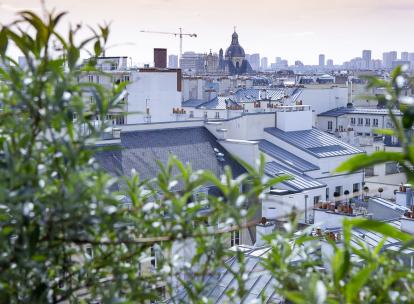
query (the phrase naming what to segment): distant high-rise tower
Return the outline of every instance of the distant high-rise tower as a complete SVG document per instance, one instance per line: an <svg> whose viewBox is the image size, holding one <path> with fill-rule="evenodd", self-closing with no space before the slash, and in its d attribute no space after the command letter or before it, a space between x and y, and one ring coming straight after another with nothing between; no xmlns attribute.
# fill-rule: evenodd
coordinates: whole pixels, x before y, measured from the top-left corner
<svg viewBox="0 0 414 304"><path fill-rule="evenodd" d="M263 57L261 60L261 70L267 70L268 66L268 59L267 57Z"/></svg>
<svg viewBox="0 0 414 304"><path fill-rule="evenodd" d="M331 67L332 68L334 64L333 65L333 60L332 59L328 59L327 62L327 67Z"/></svg>
<svg viewBox="0 0 414 304"><path fill-rule="evenodd" d="M408 52L401 52L401 60L404 61L408 61L409 59L408 60L409 54Z"/></svg>
<svg viewBox="0 0 414 304"><path fill-rule="evenodd" d="M397 52L395 51L390 51L392 52L387 52L383 53L383 67L387 69L391 69L392 67L393 61L396 61L397 59Z"/></svg>
<svg viewBox="0 0 414 304"><path fill-rule="evenodd" d="M168 67L171 68L178 68L178 56L176 55L169 55L168 58Z"/></svg>
<svg viewBox="0 0 414 304"><path fill-rule="evenodd" d="M251 55L250 54L250 59L249 61L253 70L258 71L260 68L260 54L256 53Z"/></svg>
<svg viewBox="0 0 414 304"><path fill-rule="evenodd" d="M370 67L371 69L371 63L372 51L370 50L363 50L362 53L362 58L365 64L365 68L369 69Z"/></svg>
<svg viewBox="0 0 414 304"><path fill-rule="evenodd" d="M325 56L324 54L320 54L319 57L319 67L324 67L325 65Z"/></svg>
<svg viewBox="0 0 414 304"><path fill-rule="evenodd" d="M251 55L249 54L245 54L245 58L250 64Z"/></svg>

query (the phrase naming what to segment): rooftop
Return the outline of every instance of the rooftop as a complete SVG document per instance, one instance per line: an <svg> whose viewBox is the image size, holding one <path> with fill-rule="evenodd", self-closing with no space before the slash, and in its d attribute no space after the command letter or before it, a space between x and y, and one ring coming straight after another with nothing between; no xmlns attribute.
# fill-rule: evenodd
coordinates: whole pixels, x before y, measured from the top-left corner
<svg viewBox="0 0 414 304"><path fill-rule="evenodd" d="M284 181L280 184L283 184L297 191L301 191L308 190L325 187L327 185L315 179L293 169L291 169L275 162L270 162L265 164L265 173L270 176L274 177L281 176L288 176L292 178Z"/></svg>
<svg viewBox="0 0 414 304"><path fill-rule="evenodd" d="M376 115L388 115L388 109L369 108L365 107L341 107L339 108L333 109L319 114L319 116L339 117L340 116L348 114L355 114ZM402 113L398 110L393 110L394 115L402 115Z"/></svg>
<svg viewBox="0 0 414 304"><path fill-rule="evenodd" d="M270 247L254 247L241 245L230 249L234 251L238 250L243 252L245 256L244 262L247 279L245 282L245 286L247 293L245 297L238 303L251 303L255 301L262 303L283 303L282 298L276 294L274 286L276 282L268 270L264 268L261 262L270 250ZM234 256L226 262L226 266L221 269L217 275L208 277L205 283L206 287L201 296L207 297L211 302L216 304L221 303L227 303L231 300L228 295L229 289L238 289L238 283L234 274L240 270L240 264ZM181 300L186 302L186 293L184 292L177 296L175 300ZM261 301L261 296L264 296L265 302Z"/></svg>
<svg viewBox="0 0 414 304"><path fill-rule="evenodd" d="M95 156L102 167L111 173L117 175L131 175L131 170L134 169L139 173L141 179L150 179L156 177L159 171L159 163L166 164L170 156L174 155L185 164L189 163L194 171L201 170L209 170L219 176L223 173L223 166L230 166L235 177L245 172L244 168L235 161L221 146L213 135L208 130L203 127L192 127L190 128L178 128L125 132L121 133L121 137L120 144L111 150L98 151Z"/></svg>
<svg viewBox="0 0 414 304"><path fill-rule="evenodd" d="M232 99L233 98L222 96L218 96L209 101L206 102L198 106L197 107L197 108L202 109L209 109L224 110L228 107L226 106L235 106L240 105Z"/></svg>
<svg viewBox="0 0 414 304"><path fill-rule="evenodd" d="M277 138L310 154L317 158L322 158L365 153L363 150L348 144L327 133L314 128L307 130L285 132L277 128L265 128L265 132L274 136Z"/></svg>
<svg viewBox="0 0 414 304"><path fill-rule="evenodd" d="M272 101L281 101L286 96L290 97L292 102L297 100L301 94L302 90L298 88L280 88L264 89L266 90L250 88L248 89L239 89L235 94L237 101L243 103L249 102L253 102L258 100L269 99Z"/></svg>
<svg viewBox="0 0 414 304"><path fill-rule="evenodd" d="M281 148L281 147L277 146L266 140L260 140L259 145L259 149L273 158L303 173L309 171L318 170L319 167L295 155L288 151Z"/></svg>

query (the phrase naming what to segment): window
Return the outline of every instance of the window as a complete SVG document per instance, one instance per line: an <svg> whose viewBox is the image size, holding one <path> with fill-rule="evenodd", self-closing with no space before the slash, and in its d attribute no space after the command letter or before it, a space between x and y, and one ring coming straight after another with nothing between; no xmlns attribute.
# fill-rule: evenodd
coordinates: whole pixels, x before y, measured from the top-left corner
<svg viewBox="0 0 414 304"><path fill-rule="evenodd" d="M371 136L371 134L369 133L365 133L365 136Z"/></svg>
<svg viewBox="0 0 414 304"><path fill-rule="evenodd" d="M326 200L329 200L329 188L326 188Z"/></svg>
<svg viewBox="0 0 414 304"><path fill-rule="evenodd" d="M366 118L365 120L365 124L366 126L370 126L371 122L370 124L370 118Z"/></svg>
<svg viewBox="0 0 414 304"><path fill-rule="evenodd" d="M398 163L395 162L385 163L385 174L388 175L400 173L400 172L399 168Z"/></svg>
<svg viewBox="0 0 414 304"><path fill-rule="evenodd" d="M88 75L88 82L93 82L94 80L93 79L93 75Z"/></svg>
<svg viewBox="0 0 414 304"><path fill-rule="evenodd" d="M376 152L380 151L380 147L379 146L375 146L375 150Z"/></svg>
<svg viewBox="0 0 414 304"><path fill-rule="evenodd" d="M359 183L355 183L354 185L353 183L353 193L359 192L360 190L359 184L360 185Z"/></svg>
<svg viewBox="0 0 414 304"><path fill-rule="evenodd" d="M156 259L155 248L154 244L150 246L152 247L150 249L151 253L151 264L155 269L156 267Z"/></svg>
<svg viewBox="0 0 414 304"><path fill-rule="evenodd" d="M359 136L362 136L364 134L361 132L357 132L358 137Z"/></svg>
<svg viewBox="0 0 414 304"><path fill-rule="evenodd" d="M374 176L374 168L373 166L371 167L366 167L365 170L365 175L366 177L370 177Z"/></svg>
<svg viewBox="0 0 414 304"><path fill-rule="evenodd" d="M356 120L353 116L350 120L350 124L353 125L355 125L356 121Z"/></svg>
<svg viewBox="0 0 414 304"><path fill-rule="evenodd" d="M206 110L203 114L205 120L206 119L208 118L208 114Z"/></svg>
<svg viewBox="0 0 414 304"><path fill-rule="evenodd" d="M239 245L240 243L240 234L239 230L235 230L237 231L232 231L231 234L231 247L236 246L234 245Z"/></svg>
<svg viewBox="0 0 414 304"><path fill-rule="evenodd" d="M215 112L215 118L218 119L220 118L220 112Z"/></svg>
<svg viewBox="0 0 414 304"><path fill-rule="evenodd" d="M358 118L358 125L361 126L363 125L363 118Z"/></svg>
<svg viewBox="0 0 414 304"><path fill-rule="evenodd" d="M336 186L335 189L335 194L336 192L338 196L341 196L342 194L342 186Z"/></svg>
<svg viewBox="0 0 414 304"><path fill-rule="evenodd" d="M315 205L320 201L320 196L314 196L314 200L313 198L314 202L314 206Z"/></svg>
<svg viewBox="0 0 414 304"><path fill-rule="evenodd" d="M92 259L93 257L93 248L89 246L87 247L86 247L85 251L85 255L87 259Z"/></svg>
<svg viewBox="0 0 414 304"><path fill-rule="evenodd" d="M106 119L111 121L112 123L112 125L121 125L125 124L125 117L122 115L108 115L107 114Z"/></svg>
<svg viewBox="0 0 414 304"><path fill-rule="evenodd" d="M378 119L373 119L373 125L374 127L378 127Z"/></svg>
<svg viewBox="0 0 414 304"><path fill-rule="evenodd" d="M333 128L333 122L332 121L328 121L328 130L332 130Z"/></svg>
<svg viewBox="0 0 414 304"><path fill-rule="evenodd" d="M100 79L98 75L96 77L96 82L99 83L100 83Z"/></svg>

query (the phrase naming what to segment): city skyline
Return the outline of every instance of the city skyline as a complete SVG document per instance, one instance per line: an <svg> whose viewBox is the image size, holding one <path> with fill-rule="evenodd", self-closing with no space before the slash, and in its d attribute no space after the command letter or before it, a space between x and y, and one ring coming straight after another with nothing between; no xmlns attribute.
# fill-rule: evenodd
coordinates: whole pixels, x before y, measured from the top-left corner
<svg viewBox="0 0 414 304"><path fill-rule="evenodd" d="M168 55L178 54L179 40L172 36L140 33L140 30L175 31L180 27L186 32L199 34L197 38L185 37L183 51L208 52L211 48L214 52L228 47L234 25L240 37L240 43L248 54L260 53L260 57L269 57L269 65L275 57L282 57L292 63L298 59L307 65L318 65L318 54L325 54L326 59L332 59L336 65L359 56L363 49L372 50L372 59L382 59L382 53L396 50L400 55L401 51L414 52L414 42L408 39L414 20L410 17L414 11L414 2L405 0L387 1L364 1L363 3L353 0L347 2L319 0L302 3L298 1L285 2L260 0L253 6L246 7L235 1L220 2L213 0L208 3L185 0L156 0L124 1L120 3L109 1L102 3L95 0L86 1L46 0L46 8L68 11L69 15L65 18L65 22L75 24L82 20L84 24L92 25L105 22L111 22L111 33L109 45L116 45L107 51L107 55L124 55L130 57L137 63L147 63L152 61L153 48L160 47L168 49ZM41 10L41 1L33 0L1 0L0 5L0 17L4 23L11 21L17 11L24 9ZM282 10L284 14L274 14Z"/></svg>

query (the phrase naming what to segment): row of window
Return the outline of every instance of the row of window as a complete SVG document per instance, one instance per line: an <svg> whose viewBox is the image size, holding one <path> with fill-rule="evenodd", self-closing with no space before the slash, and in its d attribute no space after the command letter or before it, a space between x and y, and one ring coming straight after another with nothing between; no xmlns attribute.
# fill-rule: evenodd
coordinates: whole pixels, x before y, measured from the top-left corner
<svg viewBox="0 0 414 304"><path fill-rule="evenodd" d="M130 76L128 75L123 75L121 76L112 76L111 79L112 83L114 83L118 84L122 82L129 82L130 80ZM91 75L87 75L87 82L94 83L92 82L99 83L100 83L100 79L101 80L99 75L95 75L89 74ZM79 79L78 77L78 82L80 82Z"/></svg>
<svg viewBox="0 0 414 304"><path fill-rule="evenodd" d="M352 125L356 125L360 126L364 125L364 118L360 118L356 119L355 117L351 117L350 120L350 124ZM379 123L379 120L377 119L372 119L372 126L377 127L378 127ZM365 126L371 126L371 119L369 118L365 118Z"/></svg>
<svg viewBox="0 0 414 304"><path fill-rule="evenodd" d="M350 120L350 125L355 126L355 125L360 126L364 126L364 118L358 118L351 117ZM365 126L379 127L379 120L377 119L372 119L372 126L371 123L371 119L369 118L365 118ZM333 121L328 121L328 130L333 130Z"/></svg>
<svg viewBox="0 0 414 304"><path fill-rule="evenodd" d="M341 186L336 186L335 189L334 194L335 192L338 196L342 196L343 194L343 187ZM352 193L355 193L360 191L360 183L354 183L352 189ZM330 198L330 192L329 188L326 188L326 200L329 200ZM320 200L320 196L316 196L318 197L314 197L314 204L318 203Z"/></svg>

